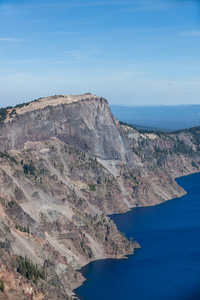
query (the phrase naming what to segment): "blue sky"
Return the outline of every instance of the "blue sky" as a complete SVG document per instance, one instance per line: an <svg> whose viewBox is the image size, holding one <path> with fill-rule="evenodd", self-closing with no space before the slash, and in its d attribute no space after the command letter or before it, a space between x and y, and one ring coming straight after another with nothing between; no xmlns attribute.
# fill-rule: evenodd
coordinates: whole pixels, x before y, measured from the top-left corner
<svg viewBox="0 0 200 300"><path fill-rule="evenodd" d="M45 96L60 94L78 94L90 92L106 98L110 104L136 105L179 104L200 104L200 1L144 0L126 1L116 0L98 1L76 0L72 1L62 0L20 0L15 1L0 0L0 106L13 105Z"/></svg>

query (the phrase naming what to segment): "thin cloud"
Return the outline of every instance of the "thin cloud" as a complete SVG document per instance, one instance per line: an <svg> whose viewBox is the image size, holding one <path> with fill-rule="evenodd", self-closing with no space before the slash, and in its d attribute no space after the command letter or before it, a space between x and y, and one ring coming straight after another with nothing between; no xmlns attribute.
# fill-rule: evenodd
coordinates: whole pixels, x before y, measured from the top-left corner
<svg viewBox="0 0 200 300"><path fill-rule="evenodd" d="M131 28L124 28L115 30L115 32L122 33L126 33L130 34L137 33L151 33L160 32L166 30L166 28L159 27L145 28L137 28L131 27L133 28L129 27Z"/></svg>
<svg viewBox="0 0 200 300"><path fill-rule="evenodd" d="M128 12L147 11L152 11L170 9L175 8L184 4L187 5L196 4L194 3L199 3L199 0L197 0L187 1L188 0L168 1L162 2L160 1L155 0L150 2L146 1L138 1L134 3L132 3L131 7L126 7L121 10L123 12Z"/></svg>
<svg viewBox="0 0 200 300"><path fill-rule="evenodd" d="M43 62L42 63L46 60L47 60L47 58L45 59L46 58L43 58L39 59L19 59L6 61L13 64L24 64L31 63L29 64L35 63L33 64L38 63L39 63Z"/></svg>
<svg viewBox="0 0 200 300"><path fill-rule="evenodd" d="M100 2L91 2L85 3L73 4L70 6L79 7L84 7L101 6L126 6L133 5L134 3L134 1L100 1L102 2L98 1ZM138 3L138 1L135 1L135 3Z"/></svg>
<svg viewBox="0 0 200 300"><path fill-rule="evenodd" d="M124 6L131 5L139 3L139 1L137 0L135 1L101 1L81 3L60 3L62 4L56 3L41 4L33 5L27 4L26 7L37 8L56 7L60 8L63 7L68 8L89 7L108 6Z"/></svg>
<svg viewBox="0 0 200 300"><path fill-rule="evenodd" d="M75 60L83 60L87 59L87 58L83 52L78 50L73 50L71 51L65 51L64 53L65 55L73 57Z"/></svg>
<svg viewBox="0 0 200 300"><path fill-rule="evenodd" d="M79 50L71 50L65 51L62 53L66 56L64 57L70 58L77 61L82 61L86 62L87 61L91 61L96 60L96 55L99 54L99 51L95 49L91 49L88 53L88 50L87 52ZM94 57L95 55L95 59Z"/></svg>
<svg viewBox="0 0 200 300"><path fill-rule="evenodd" d="M75 38L77 39L73 39L76 41L89 41L89 38Z"/></svg>
<svg viewBox="0 0 200 300"><path fill-rule="evenodd" d="M198 37L200 36L200 31L188 31L190 32L184 32L180 34L183 36Z"/></svg>
<svg viewBox="0 0 200 300"><path fill-rule="evenodd" d="M75 35L82 34L84 33L80 31L76 32L70 31L72 32L68 31L70 32L65 32L59 31L61 32L57 31L59 32L54 31L56 32L48 32L48 34L57 35Z"/></svg>
<svg viewBox="0 0 200 300"><path fill-rule="evenodd" d="M5 38L0 38L0 41L9 42L20 42L24 40L18 38L14 38L4 37Z"/></svg>

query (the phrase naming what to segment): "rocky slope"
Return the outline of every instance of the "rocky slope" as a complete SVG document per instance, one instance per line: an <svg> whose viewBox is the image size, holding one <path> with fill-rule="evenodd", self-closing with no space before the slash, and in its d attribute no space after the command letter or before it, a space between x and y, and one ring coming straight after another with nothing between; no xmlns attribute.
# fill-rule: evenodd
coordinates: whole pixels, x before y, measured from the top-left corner
<svg viewBox="0 0 200 300"><path fill-rule="evenodd" d="M132 253L138 244L127 239L117 230L116 226L106 215L111 213L124 212L135 206L154 205L184 194L184 190L175 183L175 177L199 171L199 128L189 131L181 131L172 134L140 132L126 125L120 124L113 116L106 100L90 94L74 96L55 96L36 100L30 103L19 105L14 108L8 107L0 112L0 237L1 265L0 274L0 299L68 299L74 289L81 284L84 279L77 270L90 261L110 257L120 258Z"/></svg>

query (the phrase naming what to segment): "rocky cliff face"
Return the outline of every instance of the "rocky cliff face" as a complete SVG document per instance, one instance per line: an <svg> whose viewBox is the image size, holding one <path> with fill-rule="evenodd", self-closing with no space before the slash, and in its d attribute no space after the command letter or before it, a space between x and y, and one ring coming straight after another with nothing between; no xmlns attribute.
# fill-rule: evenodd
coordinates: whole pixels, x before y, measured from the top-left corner
<svg viewBox="0 0 200 300"><path fill-rule="evenodd" d="M126 150L121 136L119 132L119 126L118 122L111 113L108 103L104 98L100 98L94 95L88 95L76 96L62 96L52 97L41 99L27 106L21 108L17 108L14 114L8 115L7 119L0 128L0 136L1 150L22 149L27 141L43 141L55 137L64 142L72 145L94 156L104 159L115 159L126 160Z"/></svg>
<svg viewBox="0 0 200 300"><path fill-rule="evenodd" d="M6 117L0 125L0 262L0 299L67 299L74 289L82 283L85 278L76 270L93 260L111 257L120 258L132 253L139 244L126 239L117 229L115 224L105 214L124 212L132 207L154 205L185 194L184 190L175 183L175 177L199 171L200 162L199 145L200 128L185 132L177 132L172 134L139 132L129 126L121 125L113 116L106 100L89 94L76 96L58 96L43 98L25 105L20 105L15 108L8 108Z"/></svg>

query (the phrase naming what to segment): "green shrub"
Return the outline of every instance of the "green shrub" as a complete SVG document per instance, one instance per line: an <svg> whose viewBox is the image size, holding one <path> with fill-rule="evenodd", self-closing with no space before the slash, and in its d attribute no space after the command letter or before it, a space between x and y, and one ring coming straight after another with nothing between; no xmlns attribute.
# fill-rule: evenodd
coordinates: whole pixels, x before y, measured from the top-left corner
<svg viewBox="0 0 200 300"><path fill-rule="evenodd" d="M18 163L15 158L9 155L8 153L4 152L0 152L0 157L2 158L6 158L15 163L18 164Z"/></svg>
<svg viewBox="0 0 200 300"><path fill-rule="evenodd" d="M8 112L6 108L0 108L0 123L2 123L6 118Z"/></svg>
<svg viewBox="0 0 200 300"><path fill-rule="evenodd" d="M90 184L88 185L90 189L90 191L96 191L96 185L92 183L93 184Z"/></svg>
<svg viewBox="0 0 200 300"><path fill-rule="evenodd" d="M194 168L198 168L198 166L196 162L194 161L192 161L191 164Z"/></svg>
<svg viewBox="0 0 200 300"><path fill-rule="evenodd" d="M18 260L18 264L17 271L29 280L33 280L33 281L36 285L37 283L38 278L42 278L44 281L45 277L45 272L44 268L41 270L39 270L37 264L35 266L32 261L26 257L24 260L21 256Z"/></svg>
<svg viewBox="0 0 200 300"><path fill-rule="evenodd" d="M32 175L34 175L34 173L36 170L36 169L33 165L32 163L28 164L24 164L23 166L24 172L25 174L29 174L30 173Z"/></svg>
<svg viewBox="0 0 200 300"><path fill-rule="evenodd" d="M4 291L4 287L5 289L4 284L4 283L2 279L0 281L0 289L3 293Z"/></svg>

